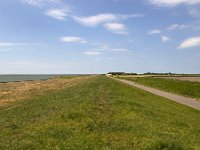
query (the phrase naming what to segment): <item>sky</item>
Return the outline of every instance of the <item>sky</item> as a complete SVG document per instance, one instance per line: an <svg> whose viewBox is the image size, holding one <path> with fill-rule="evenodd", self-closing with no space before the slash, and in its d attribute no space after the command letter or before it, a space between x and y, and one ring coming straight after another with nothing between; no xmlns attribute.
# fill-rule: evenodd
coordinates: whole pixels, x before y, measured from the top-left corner
<svg viewBox="0 0 200 150"><path fill-rule="evenodd" d="M113 71L134 72L138 73L153 72L192 73L200 73L200 0L0 0L0 74L85 74L90 73L94 74L105 73Z"/></svg>

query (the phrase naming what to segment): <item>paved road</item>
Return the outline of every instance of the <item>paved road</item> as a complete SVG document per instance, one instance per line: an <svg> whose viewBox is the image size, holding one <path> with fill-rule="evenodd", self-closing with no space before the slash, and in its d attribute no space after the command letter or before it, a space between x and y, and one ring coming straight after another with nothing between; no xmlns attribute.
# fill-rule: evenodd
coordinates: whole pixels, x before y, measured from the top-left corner
<svg viewBox="0 0 200 150"><path fill-rule="evenodd" d="M160 90L145 86L137 84L134 82L122 79L112 78L113 79L120 81L129 85L133 86L137 88L142 89L151 93L164 97L181 104L191 107L195 109L200 110L200 102L194 99L182 96L181 96L174 94L166 92Z"/></svg>

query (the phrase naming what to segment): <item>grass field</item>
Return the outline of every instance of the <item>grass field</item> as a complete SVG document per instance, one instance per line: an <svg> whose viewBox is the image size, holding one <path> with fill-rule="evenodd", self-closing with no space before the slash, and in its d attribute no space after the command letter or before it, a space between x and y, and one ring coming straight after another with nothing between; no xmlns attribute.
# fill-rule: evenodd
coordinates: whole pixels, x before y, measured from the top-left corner
<svg viewBox="0 0 200 150"><path fill-rule="evenodd" d="M85 76L84 78L81 76L62 76L64 77L55 78L47 80L42 80L26 81L16 82L0 83L0 106L6 105L10 105L14 102L16 101L20 101L24 99L29 99L34 96L38 96L43 94L46 92L50 92L59 89L63 89L63 88L72 86L78 82L84 80L85 80L90 77L89 76Z"/></svg>
<svg viewBox="0 0 200 150"><path fill-rule="evenodd" d="M85 80L76 81L77 83L71 86L44 93L25 100L12 103L12 106L0 106L0 149L8 149L12 150L17 149L21 150L34 149L92 149L90 150L99 149L107 150L111 149L128 150L187 150L189 149L200 150L200 116L200 112L185 106L180 105L174 102L168 100L129 86L104 76L98 76L94 77L90 77Z"/></svg>
<svg viewBox="0 0 200 150"><path fill-rule="evenodd" d="M126 79L141 84L155 88L165 91L171 92L174 93L185 96L198 99L200 100L200 84L199 82L183 81L170 79L166 79L150 77L133 78L131 77L124 77L121 79Z"/></svg>

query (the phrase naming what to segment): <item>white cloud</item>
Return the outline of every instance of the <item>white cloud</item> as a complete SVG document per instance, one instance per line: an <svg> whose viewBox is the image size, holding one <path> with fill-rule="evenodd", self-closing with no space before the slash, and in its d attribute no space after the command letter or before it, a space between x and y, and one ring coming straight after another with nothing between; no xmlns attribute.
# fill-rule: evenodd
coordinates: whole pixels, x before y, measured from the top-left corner
<svg viewBox="0 0 200 150"><path fill-rule="evenodd" d="M113 48L107 45L104 45L99 48L92 49L88 51L87 51L83 54L90 56L97 56L102 54L103 53L113 53L111 54L116 53L120 53L121 54L125 52L128 53L126 52L130 52L128 49L124 48ZM97 59L99 59L98 57Z"/></svg>
<svg viewBox="0 0 200 150"><path fill-rule="evenodd" d="M192 8L190 9L189 10L189 14L193 17L197 18L200 17L200 8Z"/></svg>
<svg viewBox="0 0 200 150"><path fill-rule="evenodd" d="M9 50L0 50L0 52L7 52Z"/></svg>
<svg viewBox="0 0 200 150"><path fill-rule="evenodd" d="M90 27L92 27L96 26L100 24L104 24L103 26L108 30L114 33L119 34L126 35L128 34L127 29L125 25L121 23L116 23L116 21L125 20L125 19L134 18L142 17L145 15L141 14L115 14L107 13L103 13L101 14L96 15L92 16L84 17L75 16L71 16L74 20L75 21L82 25Z"/></svg>
<svg viewBox="0 0 200 150"><path fill-rule="evenodd" d="M128 49L122 48L112 48L114 49L110 49L110 51L115 52L123 52L128 51Z"/></svg>
<svg viewBox="0 0 200 150"><path fill-rule="evenodd" d="M83 25L88 26L96 26L103 23L109 23L111 22L121 20L123 19L136 18L145 16L142 14L131 14L127 15L119 14L118 15L109 13L101 13L103 14L93 15L95 16L82 17L76 16L72 16L74 20Z"/></svg>
<svg viewBox="0 0 200 150"><path fill-rule="evenodd" d="M66 20L66 18L68 15L69 12L70 14L70 9L49 9L45 14L55 19L60 20Z"/></svg>
<svg viewBox="0 0 200 150"><path fill-rule="evenodd" d="M101 23L110 22L108 21L113 21L117 20L117 17L113 14L100 14L95 16L83 17L73 16L73 19L79 23L86 26L95 26Z"/></svg>
<svg viewBox="0 0 200 150"><path fill-rule="evenodd" d="M156 29L150 31L149 30L148 35L160 34L162 32L160 30Z"/></svg>
<svg viewBox="0 0 200 150"><path fill-rule="evenodd" d="M196 21L197 22L193 22L188 24L173 24L169 26L166 28L168 31L181 30L185 29L194 30L200 30L200 22Z"/></svg>
<svg viewBox="0 0 200 150"><path fill-rule="evenodd" d="M183 41L178 48L182 49L187 48L198 46L200 46L200 36L196 37L189 38Z"/></svg>
<svg viewBox="0 0 200 150"><path fill-rule="evenodd" d="M63 42L69 43L72 42L87 43L88 42L84 39L80 37L72 36L65 36L67 37L62 37L61 40Z"/></svg>
<svg viewBox="0 0 200 150"><path fill-rule="evenodd" d="M116 31L121 30L126 30L126 28L124 24L118 23L106 23L104 26L109 30L115 31L116 29Z"/></svg>
<svg viewBox="0 0 200 150"><path fill-rule="evenodd" d="M84 53L86 54L85 55L93 56L100 55L100 52L94 51L88 51Z"/></svg>
<svg viewBox="0 0 200 150"><path fill-rule="evenodd" d="M162 42L166 42L170 41L170 38L166 36L161 36L161 40Z"/></svg>
<svg viewBox="0 0 200 150"><path fill-rule="evenodd" d="M43 0L21 0L22 3L27 3L27 4L39 7L42 7L43 5Z"/></svg>
<svg viewBox="0 0 200 150"><path fill-rule="evenodd" d="M103 25L105 26L104 27L108 30L114 33L121 34L127 34L126 30L127 30L126 26L124 24L120 23L107 23Z"/></svg>
<svg viewBox="0 0 200 150"><path fill-rule="evenodd" d="M146 16L143 14L138 14L140 13L136 14L132 14L126 15L128 14L122 15L124 14L118 15L117 16L117 17L123 19L136 18L140 18Z"/></svg>
<svg viewBox="0 0 200 150"><path fill-rule="evenodd" d="M167 26L167 30L171 31L174 30L184 29L188 27L187 25L181 25L177 24L174 24L170 25L168 28Z"/></svg>
<svg viewBox="0 0 200 150"><path fill-rule="evenodd" d="M15 45L15 43L4 42L0 42L0 46L3 47L9 47Z"/></svg>
<svg viewBox="0 0 200 150"><path fill-rule="evenodd" d="M168 7L174 7L178 5L184 4L185 5L193 5L200 4L200 0L149 0L150 3L157 6Z"/></svg>
<svg viewBox="0 0 200 150"><path fill-rule="evenodd" d="M8 47L20 45L25 45L25 43L18 43L4 42L0 42L0 47Z"/></svg>
<svg viewBox="0 0 200 150"><path fill-rule="evenodd" d="M42 7L50 4L55 4L63 2L60 0L21 0L21 2L27 4L38 7Z"/></svg>
<svg viewBox="0 0 200 150"><path fill-rule="evenodd" d="M113 48L106 44L104 46L103 44L100 48L92 49L92 51L101 51L114 52L130 52L128 49L124 48Z"/></svg>

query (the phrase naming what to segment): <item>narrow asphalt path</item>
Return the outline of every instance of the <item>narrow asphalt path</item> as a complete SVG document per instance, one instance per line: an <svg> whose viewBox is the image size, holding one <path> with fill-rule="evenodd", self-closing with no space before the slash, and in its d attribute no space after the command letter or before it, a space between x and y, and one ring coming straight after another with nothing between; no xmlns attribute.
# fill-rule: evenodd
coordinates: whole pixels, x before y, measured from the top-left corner
<svg viewBox="0 0 200 150"><path fill-rule="evenodd" d="M142 89L149 92L159 96L164 97L171 100L184 105L191 107L195 109L200 110L200 102L191 98L186 97L166 92L153 88L137 84L134 82L122 79L112 78L113 79L119 81L120 81L129 85L133 86L137 88Z"/></svg>

